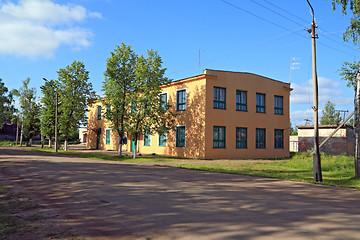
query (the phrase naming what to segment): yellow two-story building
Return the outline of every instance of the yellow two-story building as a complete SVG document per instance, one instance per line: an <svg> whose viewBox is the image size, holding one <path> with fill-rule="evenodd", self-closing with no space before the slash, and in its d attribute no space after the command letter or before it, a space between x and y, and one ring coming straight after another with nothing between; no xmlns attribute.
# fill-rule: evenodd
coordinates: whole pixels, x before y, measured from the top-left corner
<svg viewBox="0 0 360 240"><path fill-rule="evenodd" d="M177 113L176 126L166 133L153 132L149 134L144 133L140 138L137 145L137 152L147 154L161 154L188 158L215 159L274 158L289 157L289 108L290 84L254 74L249 73L212 70L207 69L200 75L176 81L162 87L162 93L159 97L173 107L169 110ZM87 147L93 149L118 150L118 135L109 128L109 124L103 119L102 114L105 110L99 101L89 106L88 131ZM134 151L134 144L128 135L128 143L123 146L123 150Z"/></svg>

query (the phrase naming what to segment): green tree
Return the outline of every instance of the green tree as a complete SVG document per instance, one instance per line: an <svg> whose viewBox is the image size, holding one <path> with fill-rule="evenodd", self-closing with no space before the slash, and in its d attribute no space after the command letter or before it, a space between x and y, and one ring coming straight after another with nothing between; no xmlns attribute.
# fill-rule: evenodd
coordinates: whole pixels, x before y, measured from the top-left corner
<svg viewBox="0 0 360 240"><path fill-rule="evenodd" d="M333 10L334 11L335 11L337 6L340 6L343 15L347 15L349 9L352 13L352 17L350 19L350 24L347 28L343 36L344 41L347 41L352 40L355 45L359 45L360 41L359 37L360 33L360 4L359 0L332 0Z"/></svg>
<svg viewBox="0 0 360 240"><path fill-rule="evenodd" d="M28 78L22 82L24 84L19 89L14 91L14 95L19 97L21 112L20 111L21 117L21 126L22 124L21 130L20 145L22 145L23 138L29 141L29 145L31 145L33 137L39 134L40 127L39 114L39 106L36 102L36 88L29 88L30 78Z"/></svg>
<svg viewBox="0 0 360 240"><path fill-rule="evenodd" d="M360 62L357 62L355 59L352 63L348 62L344 62L341 67L339 71L340 71L340 75L342 79L343 80L347 81L347 87L352 88L356 91L356 76L358 72Z"/></svg>
<svg viewBox="0 0 360 240"><path fill-rule="evenodd" d="M0 125L0 129L2 129L5 120L11 120L15 111L15 109L13 105L13 97L12 93L8 91L8 89L2 81L1 77L0 80Z"/></svg>
<svg viewBox="0 0 360 240"><path fill-rule="evenodd" d="M335 108L335 104L329 101L328 101L325 106L325 107L322 111L323 116L321 117L320 122L321 125L336 125L340 124L341 121L340 114L339 112L336 112Z"/></svg>
<svg viewBox="0 0 360 240"><path fill-rule="evenodd" d="M95 100L95 91L93 91L92 85L89 81L89 72L85 69L85 65L81 62L75 60L72 64L57 71L58 75L59 89L58 87L59 105L59 134L64 137L65 141L64 147L65 151L67 150L68 140L71 133L78 129L79 126L87 123L87 105Z"/></svg>
<svg viewBox="0 0 360 240"><path fill-rule="evenodd" d="M40 133L40 105L34 101L32 101L30 105L29 111L28 111L23 120L24 121L23 128L23 137L29 141L29 146L31 146L33 137L38 136Z"/></svg>
<svg viewBox="0 0 360 240"><path fill-rule="evenodd" d="M348 81L348 86L353 86L355 90L354 109L354 122L355 144L355 154L354 158L355 166L355 176L360 178L360 128L359 124L360 120L360 89L357 89L357 83L360 77L360 66L355 60L353 63L345 62L342 66L341 72L340 74L344 80ZM343 15L346 15L348 10L352 11L352 16L350 19L350 23L343 35L344 42L351 40L355 45L359 45L360 41L359 37L360 35L360 4L359 0L332 0L333 10L335 12L336 7L340 5Z"/></svg>
<svg viewBox="0 0 360 240"><path fill-rule="evenodd" d="M293 136L297 136L298 135L298 131L296 125L295 128L293 127L291 121L290 123L290 135Z"/></svg>
<svg viewBox="0 0 360 240"><path fill-rule="evenodd" d="M102 89L104 93L104 97L102 101L106 109L105 118L109 120L112 131L117 132L119 140L119 150L118 155L122 157L122 139L125 135L125 133L129 128L128 121L130 113L130 100L129 96L133 91L133 83L135 79L134 67L136 62L136 56L134 52L131 48L131 46L126 46L123 42L120 48L120 45L110 53L111 55L107 60L106 70L104 73L105 79L103 83Z"/></svg>
<svg viewBox="0 0 360 240"><path fill-rule="evenodd" d="M166 103L161 103L160 100L161 86L168 84L172 81L164 76L166 69L162 67L162 61L160 56L154 50L148 50L146 59L142 54L139 58L138 56L135 66L135 80L131 88L135 90L129 96L133 106L137 107L130 112L129 125L129 132L133 138L135 145L135 150L137 148L137 141L142 131L150 132L150 127L152 131L165 131L173 126L174 114L168 110L169 106L163 105ZM134 158L136 158L137 150L134 151Z"/></svg>
<svg viewBox="0 0 360 240"><path fill-rule="evenodd" d="M49 80L51 81L45 81L44 85L40 86L43 96L41 99L42 106L41 109L41 131L42 135L48 137L49 139L49 147L53 146L52 145L52 138L54 137L55 133L55 91L56 93L58 87L58 83L54 80Z"/></svg>

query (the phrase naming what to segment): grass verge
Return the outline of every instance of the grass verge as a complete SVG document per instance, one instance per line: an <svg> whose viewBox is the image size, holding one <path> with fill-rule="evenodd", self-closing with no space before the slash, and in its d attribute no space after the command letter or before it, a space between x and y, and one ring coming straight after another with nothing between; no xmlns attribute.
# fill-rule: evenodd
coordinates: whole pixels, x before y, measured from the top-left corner
<svg viewBox="0 0 360 240"><path fill-rule="evenodd" d="M19 237L24 234L30 232L37 231L30 223L33 221L33 217L37 214L30 214L25 218L21 216L26 212L36 210L39 206L31 201L25 196L21 194L16 194L10 191L10 189L6 186L0 185L0 239L6 239L10 235L12 235L16 233Z"/></svg>
<svg viewBox="0 0 360 240"><path fill-rule="evenodd" d="M258 162L251 162L244 164L207 164L200 165L182 164L176 165L176 167L188 169L201 170L216 172L228 173L245 175L262 177L275 178L295 181L308 182L313 182L313 160L311 155L307 153L303 153L301 154L297 154L289 159L280 161ZM354 178L354 159L352 156L340 155L338 156L322 154L321 158L322 164L322 168L323 180L322 184L326 185L348 187L360 189L360 179Z"/></svg>

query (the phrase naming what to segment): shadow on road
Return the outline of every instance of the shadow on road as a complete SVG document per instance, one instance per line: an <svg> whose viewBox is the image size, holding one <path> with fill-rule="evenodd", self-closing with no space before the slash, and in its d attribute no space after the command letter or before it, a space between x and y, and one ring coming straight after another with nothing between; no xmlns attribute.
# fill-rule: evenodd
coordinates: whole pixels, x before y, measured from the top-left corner
<svg viewBox="0 0 360 240"><path fill-rule="evenodd" d="M138 166L111 162L105 162L60 156L39 152L0 150L0 173L15 184L21 185L39 199L58 209L66 218L71 219L75 227L83 230L85 236L97 238L108 237L130 239L134 238L149 239L289 239L295 238L304 239L323 237L329 239L357 239L360 235L358 224L360 220L360 193L354 190L278 180L225 174L159 167Z"/></svg>

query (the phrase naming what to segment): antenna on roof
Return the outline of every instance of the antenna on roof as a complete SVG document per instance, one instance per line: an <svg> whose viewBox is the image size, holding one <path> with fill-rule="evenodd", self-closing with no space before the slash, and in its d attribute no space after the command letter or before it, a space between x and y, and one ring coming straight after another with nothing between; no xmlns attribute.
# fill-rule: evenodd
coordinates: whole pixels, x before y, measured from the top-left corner
<svg viewBox="0 0 360 240"><path fill-rule="evenodd" d="M290 72L290 82L289 82L291 85L292 77L292 70L298 69L301 68L295 65L300 65L300 63L295 60L301 60L294 57L291 57Z"/></svg>

